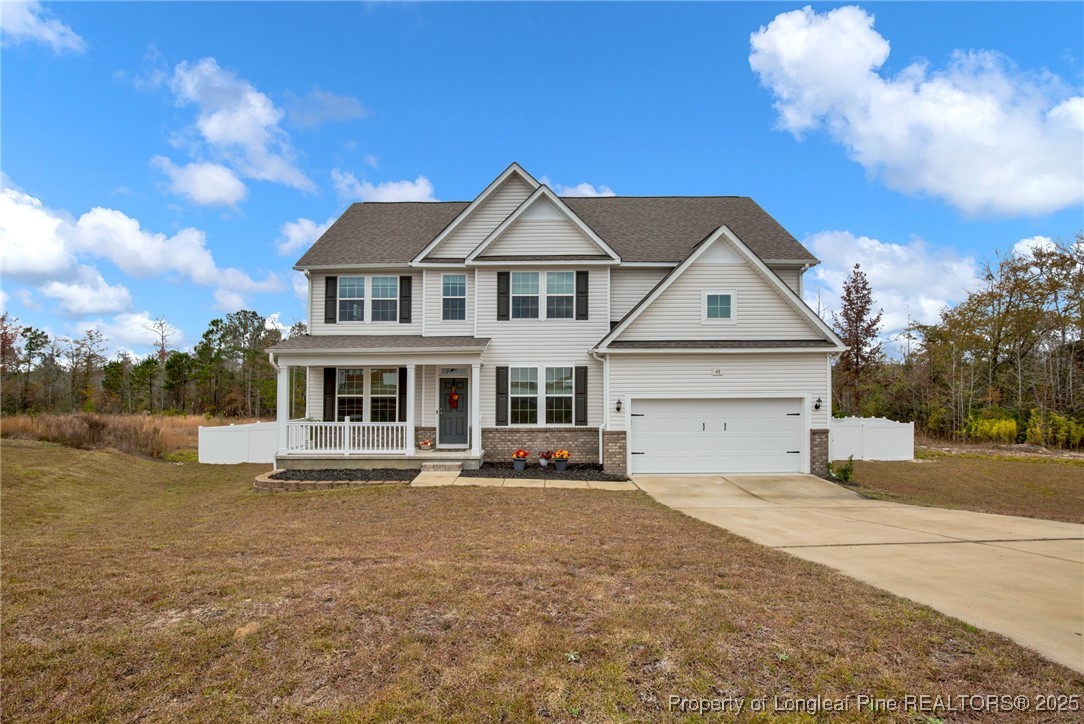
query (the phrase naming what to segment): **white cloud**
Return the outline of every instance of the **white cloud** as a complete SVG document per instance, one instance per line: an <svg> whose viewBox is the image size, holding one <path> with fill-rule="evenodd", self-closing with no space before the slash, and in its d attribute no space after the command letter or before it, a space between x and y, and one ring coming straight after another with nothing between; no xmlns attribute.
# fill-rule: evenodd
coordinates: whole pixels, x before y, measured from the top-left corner
<svg viewBox="0 0 1084 724"><path fill-rule="evenodd" d="M123 312L131 308L132 300L129 290L124 285L109 285L97 269L87 266L81 266L76 269L73 278L65 281L51 281L41 285L40 290L43 295L58 300L59 305L65 314L77 317L90 315Z"/></svg>
<svg viewBox="0 0 1084 724"><path fill-rule="evenodd" d="M215 304L216 308L227 313L232 313L244 309L246 305L244 296L234 291L226 289L219 289L214 292Z"/></svg>
<svg viewBox="0 0 1084 724"><path fill-rule="evenodd" d="M1016 68L1005 56L992 51L956 52L946 70L931 70L925 62L912 63L892 78L878 72L889 56L889 42L873 29L873 16L853 5L818 14L808 7L778 15L770 24L751 35L750 65L774 96L780 126L796 136L822 128L868 171L881 176L889 187L908 193L923 193L940 197L969 214L1044 214L1079 203L1084 199L1084 153L1084 95L1071 96L1065 84L1052 75L1030 75Z"/></svg>
<svg viewBox="0 0 1084 724"><path fill-rule="evenodd" d="M413 181L408 180L383 182L375 185L367 181L360 181L351 173L336 168L331 171L332 180L337 191L342 200L370 202L435 201L433 184L424 176L419 176Z"/></svg>
<svg viewBox="0 0 1084 724"><path fill-rule="evenodd" d="M217 266L204 232L194 228L185 228L170 236L144 230L138 221L117 210L95 207L73 221L69 214L48 209L40 200L13 188L5 188L0 196L0 259L5 277L24 278L35 283L58 282L68 285L83 272L77 267L77 259L96 258L109 260L125 273L136 277L179 276L197 285L227 290L236 295L281 291L285 285L277 275L270 273L263 279L255 279L238 268ZM104 282L89 284L104 293ZM112 292L114 302L118 299L117 292Z"/></svg>
<svg viewBox="0 0 1084 724"><path fill-rule="evenodd" d="M307 306L309 289L308 280L303 273L295 270L291 276L292 286L295 296Z"/></svg>
<svg viewBox="0 0 1084 724"><path fill-rule="evenodd" d="M5 313L7 310L9 296L6 291L0 288L0 314Z"/></svg>
<svg viewBox="0 0 1084 724"><path fill-rule="evenodd" d="M182 62L177 65L169 85L180 105L195 104L199 109L196 125L206 148L216 159L229 165L243 177L275 182L306 191L315 190L315 184L294 164L295 152L286 133L279 125L285 113L276 106L267 95L257 90L251 83L220 67L214 58L204 58L193 64Z"/></svg>
<svg viewBox="0 0 1084 724"><path fill-rule="evenodd" d="M116 348L129 348L133 346L149 347L158 341L158 333L151 328L156 320L148 311L118 314L109 321L98 319L83 322L78 325L78 330L72 327L73 333L81 334L89 329L101 332L106 343ZM167 323L171 346L179 346L184 341L184 335L181 330Z"/></svg>
<svg viewBox="0 0 1084 724"><path fill-rule="evenodd" d="M287 117L291 124L300 127L314 127L328 123L352 120L366 117L370 114L356 98L338 95L315 87L310 93L304 96L287 95L286 106Z"/></svg>
<svg viewBox="0 0 1084 724"><path fill-rule="evenodd" d="M37 1L23 2L5 0L0 6L0 36L5 46L18 44L24 42L38 42L49 46L57 53L69 51L79 53L85 50L86 44L83 38L76 33L67 25L56 18Z"/></svg>
<svg viewBox="0 0 1084 724"><path fill-rule="evenodd" d="M270 330L277 330L282 333L285 333L289 327L281 322L281 314L278 312L274 312L265 318L264 325L265 329Z"/></svg>
<svg viewBox="0 0 1084 724"><path fill-rule="evenodd" d="M0 195L0 230L2 270L5 276L36 277L40 278L65 272L74 265L75 259L67 241L59 233L62 226L68 227L69 222L66 216L45 207L41 201L5 183L5 187Z"/></svg>
<svg viewBox="0 0 1084 724"><path fill-rule="evenodd" d="M334 222L336 217L331 217L325 223L317 225L313 220L306 218L300 218L296 221L284 223L280 229L281 234L276 243L276 249L280 255L290 254L302 248L306 248L316 241Z"/></svg>
<svg viewBox="0 0 1084 724"><path fill-rule="evenodd" d="M825 309L825 319L831 323L831 311L838 311L844 283L855 263L859 263L871 286L875 307L883 309L881 338L888 339L903 332L910 322L931 323L938 321L941 309L961 301L978 282L976 261L972 256L960 256L952 247L934 247L916 238L905 244L891 243L864 236L857 236L848 231L823 231L809 237L803 242L823 262L805 274L804 296L810 306L816 310L819 302Z"/></svg>
<svg viewBox="0 0 1084 724"><path fill-rule="evenodd" d="M585 182L572 186L568 186L557 183L552 183L547 176L540 177L540 182L545 185L550 187L558 196L567 197L608 197L617 195L609 186L603 185L595 186Z"/></svg>
<svg viewBox="0 0 1084 724"><path fill-rule="evenodd" d="M1055 249L1056 245L1051 237L1045 236L1034 236L1029 238L1023 239L1016 243L1013 248L1013 253L1019 257L1024 258L1031 258L1033 255L1033 250L1038 249L1046 251L1051 251Z"/></svg>
<svg viewBox="0 0 1084 724"><path fill-rule="evenodd" d="M235 206L247 196L247 188L231 169L216 163L190 163L179 167L166 157L156 155L151 161L171 179L170 188L174 193L187 197L196 204L208 206Z"/></svg>

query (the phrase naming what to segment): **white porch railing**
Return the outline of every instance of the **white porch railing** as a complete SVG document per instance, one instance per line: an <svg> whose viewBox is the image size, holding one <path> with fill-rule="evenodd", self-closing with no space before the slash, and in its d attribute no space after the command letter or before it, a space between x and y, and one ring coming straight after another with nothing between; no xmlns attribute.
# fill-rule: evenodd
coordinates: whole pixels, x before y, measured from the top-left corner
<svg viewBox="0 0 1084 724"><path fill-rule="evenodd" d="M407 423L322 422L316 421L289 421L287 425L287 453L337 453L345 455L363 453L405 454L407 450Z"/></svg>

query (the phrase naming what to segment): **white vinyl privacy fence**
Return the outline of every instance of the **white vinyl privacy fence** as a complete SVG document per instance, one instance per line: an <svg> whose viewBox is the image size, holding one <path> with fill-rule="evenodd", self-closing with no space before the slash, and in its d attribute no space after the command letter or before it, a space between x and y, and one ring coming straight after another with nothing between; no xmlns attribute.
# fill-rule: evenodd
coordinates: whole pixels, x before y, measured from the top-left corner
<svg viewBox="0 0 1084 724"><path fill-rule="evenodd" d="M912 460L914 456L914 423L901 423L883 418L865 418L849 417L831 419L830 424L829 453L832 460L844 460L851 456L858 460Z"/></svg>
<svg viewBox="0 0 1084 724"><path fill-rule="evenodd" d="M205 427L201 426L198 431L198 459L200 463L215 464L262 463L274 463L277 447L277 422L267 422L225 426Z"/></svg>

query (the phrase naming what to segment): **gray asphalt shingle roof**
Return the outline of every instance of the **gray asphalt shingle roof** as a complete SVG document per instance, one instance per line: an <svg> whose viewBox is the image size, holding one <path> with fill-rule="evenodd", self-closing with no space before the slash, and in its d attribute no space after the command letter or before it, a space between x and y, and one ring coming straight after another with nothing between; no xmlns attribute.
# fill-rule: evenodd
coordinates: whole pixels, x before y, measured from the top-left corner
<svg viewBox="0 0 1084 724"><path fill-rule="evenodd" d="M677 263L685 259L695 246L722 224L726 224L762 259L815 263L817 259L754 201L746 197L607 197L587 198L563 197L563 201L612 248L627 262L654 262ZM385 203L354 203L296 263L299 268L343 265L408 263L468 206L468 202L413 202Z"/></svg>

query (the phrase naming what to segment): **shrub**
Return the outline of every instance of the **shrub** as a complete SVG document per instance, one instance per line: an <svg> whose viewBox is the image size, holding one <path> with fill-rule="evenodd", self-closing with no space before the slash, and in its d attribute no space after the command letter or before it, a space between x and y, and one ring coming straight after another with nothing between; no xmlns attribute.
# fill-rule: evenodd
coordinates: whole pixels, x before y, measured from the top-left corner
<svg viewBox="0 0 1084 724"><path fill-rule="evenodd" d="M845 483L851 482L854 472L853 455L849 456L846 464L842 465L837 468L831 461L828 465L828 471L831 476Z"/></svg>
<svg viewBox="0 0 1084 724"><path fill-rule="evenodd" d="M996 442L1006 444L1011 444L1015 442L1017 437L1017 424L1015 419L986 419L972 417L965 428L965 433L970 440Z"/></svg>

